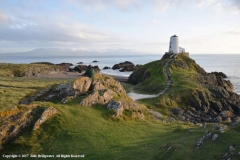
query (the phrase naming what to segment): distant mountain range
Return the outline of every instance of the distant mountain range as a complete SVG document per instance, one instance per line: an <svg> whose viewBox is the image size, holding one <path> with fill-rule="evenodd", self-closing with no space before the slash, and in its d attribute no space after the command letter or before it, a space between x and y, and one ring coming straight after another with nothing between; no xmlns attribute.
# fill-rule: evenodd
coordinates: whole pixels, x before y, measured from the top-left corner
<svg viewBox="0 0 240 160"><path fill-rule="evenodd" d="M22 52L1 53L0 52L0 56L15 56L13 57L22 56L20 57L25 56L37 57L62 56L100 56L105 56L112 55L110 56L117 55L115 56L132 55L138 55L141 53L124 50L120 50L122 49L109 51L101 52L96 51L80 50L67 49L49 48L39 48L33 50ZM142 52L141 54L143 54Z"/></svg>

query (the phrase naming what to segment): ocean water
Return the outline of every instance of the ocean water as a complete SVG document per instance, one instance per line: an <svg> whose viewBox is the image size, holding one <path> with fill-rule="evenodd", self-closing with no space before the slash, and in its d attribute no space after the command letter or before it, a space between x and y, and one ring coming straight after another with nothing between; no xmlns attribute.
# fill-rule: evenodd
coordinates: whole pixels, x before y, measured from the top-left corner
<svg viewBox="0 0 240 160"><path fill-rule="evenodd" d="M82 62L86 65L98 65L100 69L106 66L111 67L115 64L126 61L130 61L136 64L145 64L157 60L161 59L162 54L156 55L152 55L118 56L31 56L16 56L0 55L0 63L22 63L41 62L46 61L44 62L60 63L65 62L72 63L76 66L78 62ZM232 82L236 93L240 94L240 54L190 54L190 57L195 60L198 64L208 72L216 71L225 73L228 77L227 79ZM110 70L103 70L100 72L113 75L129 76L133 72L120 72L117 70L108 69ZM94 60L100 61L96 63L93 63Z"/></svg>

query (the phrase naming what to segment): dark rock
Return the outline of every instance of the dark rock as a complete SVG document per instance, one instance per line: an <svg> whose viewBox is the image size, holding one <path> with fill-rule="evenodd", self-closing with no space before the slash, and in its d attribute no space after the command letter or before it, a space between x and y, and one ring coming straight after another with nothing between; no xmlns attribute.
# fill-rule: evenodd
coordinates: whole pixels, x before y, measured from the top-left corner
<svg viewBox="0 0 240 160"><path fill-rule="evenodd" d="M123 72L128 71L133 71L137 68L135 66L132 62L126 61L125 62L117 64L115 64L112 68L113 70L120 69L122 69L119 71Z"/></svg>
<svg viewBox="0 0 240 160"><path fill-rule="evenodd" d="M112 69L110 67L106 66L102 69L104 70L109 69Z"/></svg>
<svg viewBox="0 0 240 160"><path fill-rule="evenodd" d="M129 66L125 66L119 71L121 72L125 72L134 71L135 70L135 66L133 65L127 65Z"/></svg>
<svg viewBox="0 0 240 160"><path fill-rule="evenodd" d="M96 63L100 61L94 60L93 63Z"/></svg>
<svg viewBox="0 0 240 160"><path fill-rule="evenodd" d="M34 62L29 64L42 64L51 65L55 65L53 63L47 62Z"/></svg>
<svg viewBox="0 0 240 160"><path fill-rule="evenodd" d="M220 76L223 78L227 78L226 74L225 74L222 72L211 72L211 74L213 74L217 76L217 77Z"/></svg>
<svg viewBox="0 0 240 160"><path fill-rule="evenodd" d="M85 65L77 65L79 66L75 66L73 70L76 72L83 73L85 70L86 72L87 66Z"/></svg>
<svg viewBox="0 0 240 160"><path fill-rule="evenodd" d="M83 62L79 62L76 64L83 64Z"/></svg>
<svg viewBox="0 0 240 160"><path fill-rule="evenodd" d="M71 63L61 63L59 64L55 64L58 66L69 67L74 65Z"/></svg>
<svg viewBox="0 0 240 160"><path fill-rule="evenodd" d="M240 121L240 117L236 116L238 117L234 117L231 122L232 127L233 126L237 125Z"/></svg>
<svg viewBox="0 0 240 160"><path fill-rule="evenodd" d="M122 68L123 66L119 64L115 64L112 68L114 70L116 70Z"/></svg>
<svg viewBox="0 0 240 160"><path fill-rule="evenodd" d="M183 113L182 109L180 108L172 108L171 111L172 114L177 116Z"/></svg>
<svg viewBox="0 0 240 160"><path fill-rule="evenodd" d="M97 73L101 71L98 66L94 66L93 68L95 71Z"/></svg>
<svg viewBox="0 0 240 160"><path fill-rule="evenodd" d="M140 70L136 72L133 72L129 77L127 81L127 82L131 84L136 85L141 82L142 82L148 78L150 77L150 72L147 70Z"/></svg>

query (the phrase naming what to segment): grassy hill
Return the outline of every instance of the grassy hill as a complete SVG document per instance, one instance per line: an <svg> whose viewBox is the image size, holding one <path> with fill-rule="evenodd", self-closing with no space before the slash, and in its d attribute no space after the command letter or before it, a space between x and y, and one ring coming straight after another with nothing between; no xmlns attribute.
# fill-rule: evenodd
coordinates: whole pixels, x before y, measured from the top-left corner
<svg viewBox="0 0 240 160"><path fill-rule="evenodd" d="M46 106L53 106L60 110L63 114L54 117L41 126L40 130L26 132L15 141L4 149L0 153L9 154L76 154L74 155L84 154L86 159L218 159L222 157L228 149L228 146L233 145L236 149L240 149L238 145L240 141L240 138L238 137L239 127L235 127L228 131L219 135L218 139L214 141L210 140L206 140L203 146L196 150L196 144L202 136L206 130L219 134L218 129L213 129L211 124L208 125L206 129L194 126L192 124L180 123L167 124L149 120L141 120L127 121L111 119L110 116L111 113L102 106L90 107L82 107L77 105L69 104L64 105L48 103L39 103ZM234 151L236 160L238 158L237 151Z"/></svg>
<svg viewBox="0 0 240 160"><path fill-rule="evenodd" d="M4 159L3 154L7 155L14 154L42 154L49 155L51 154L84 155L84 159L144 159L154 160L171 159L177 160L180 159L229 159L239 159L240 145L240 137L239 139L240 125L228 126L226 131L222 133L218 130L225 124L220 124L214 127L212 123L206 124L206 128L190 123L180 122L176 121L172 123L161 122L149 117L144 120L140 119L124 119L112 117L113 111L108 110L105 105L97 105L93 107L79 106L81 99L75 99L65 104L59 103L58 101L48 102L34 102L45 107L52 106L58 109L62 113L51 118L38 129L33 131L31 127L23 133L13 142L7 145L4 149L0 151L0 159ZM172 74L173 83L168 92L160 97L150 99L146 99L139 101L140 104L159 111L164 115L170 115L170 108L185 104L182 97L191 93L191 89L201 91L206 89L201 86L197 85L199 71L203 71L190 60L180 56L177 60L186 62L190 61L188 66L190 68L187 72L182 64L172 64L170 70ZM1 89L0 87L1 99L0 108L4 109L8 106L16 104L19 99L36 90L54 84L64 83L71 80L41 79L9 78L2 77L0 79ZM155 84L157 78L163 86L166 80L163 75L163 68L160 67L156 70L152 69L151 73L156 72L156 74L150 74L151 78L141 84L152 86ZM206 139L201 147L197 148L197 143L203 136L206 131L212 132L214 134L218 134L217 140ZM166 62L162 60L149 63L141 68L144 73L152 64L154 67L161 66ZM235 150L229 152L229 146L233 146ZM130 85L123 85L128 88ZM50 158L54 160L60 158ZM141 85L137 86L141 89Z"/></svg>

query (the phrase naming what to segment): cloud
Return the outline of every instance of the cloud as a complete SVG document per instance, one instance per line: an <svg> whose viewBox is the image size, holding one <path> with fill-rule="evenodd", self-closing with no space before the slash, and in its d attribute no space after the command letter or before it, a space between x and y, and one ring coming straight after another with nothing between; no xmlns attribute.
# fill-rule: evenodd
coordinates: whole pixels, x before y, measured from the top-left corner
<svg viewBox="0 0 240 160"><path fill-rule="evenodd" d="M232 28L234 29L231 29L225 33L237 35L239 36L240 32L240 29L238 29Z"/></svg>
<svg viewBox="0 0 240 160"><path fill-rule="evenodd" d="M238 8L239 10L240 8L240 1L238 0L231 0L233 5L234 6Z"/></svg>
<svg viewBox="0 0 240 160"><path fill-rule="evenodd" d="M98 42L113 41L115 37L112 35L91 29L91 27L86 27L82 25L78 22L72 22L67 24L63 22L59 22L51 20L53 21L49 22L51 21L44 21L40 22L37 24L34 22L16 23L12 23L9 27L5 27L0 30L0 40L3 41L20 41L18 42L25 41L46 41L51 42L49 41L64 42Z"/></svg>
<svg viewBox="0 0 240 160"><path fill-rule="evenodd" d="M210 6L215 4L220 0L199 0L197 4L198 7L203 7Z"/></svg>
<svg viewBox="0 0 240 160"><path fill-rule="evenodd" d="M133 9L137 10L142 12L142 9L147 6L150 6L153 13L162 13L166 11L172 6L178 7L177 6L176 4L179 4L183 2L185 0L147 0L149 1L141 0L71 0L71 2L76 4L80 6L86 11L91 12L93 8L95 11L106 10L110 8L108 7L114 7L124 12L127 11L133 11Z"/></svg>
<svg viewBox="0 0 240 160"><path fill-rule="evenodd" d="M0 26L6 25L6 24L10 23L10 19L9 15L2 11L0 11Z"/></svg>

